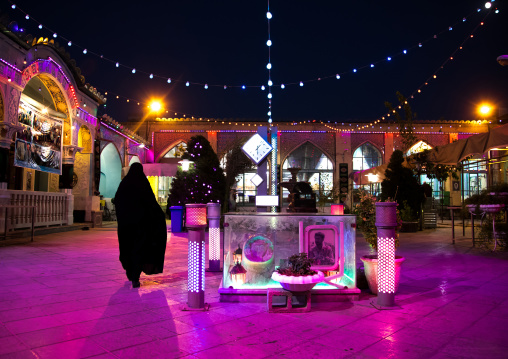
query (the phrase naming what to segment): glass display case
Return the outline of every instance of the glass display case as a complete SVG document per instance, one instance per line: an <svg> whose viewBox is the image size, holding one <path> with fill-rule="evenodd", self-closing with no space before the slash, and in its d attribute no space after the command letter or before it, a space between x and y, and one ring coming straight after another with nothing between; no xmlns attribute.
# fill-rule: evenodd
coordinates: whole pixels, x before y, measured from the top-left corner
<svg viewBox="0 0 508 359"><path fill-rule="evenodd" d="M323 271L326 276L331 276L343 271L342 277L332 280L330 284L323 282L314 287L313 292L325 290L345 291L349 293L361 292L356 288L356 261L355 254L356 230L356 219L354 215L348 215L272 213L226 213L225 217L224 232L224 260L222 284L219 290L219 294L264 293L269 288L281 288L279 283L271 279L272 272L290 256L297 253L307 252L310 258L315 257L315 269Z"/></svg>

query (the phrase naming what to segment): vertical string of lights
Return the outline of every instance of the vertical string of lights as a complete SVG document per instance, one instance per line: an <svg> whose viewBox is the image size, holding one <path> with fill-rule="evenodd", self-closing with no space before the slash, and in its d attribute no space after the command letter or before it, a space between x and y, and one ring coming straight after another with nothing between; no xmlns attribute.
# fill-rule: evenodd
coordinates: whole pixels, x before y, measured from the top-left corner
<svg viewBox="0 0 508 359"><path fill-rule="evenodd" d="M272 148L271 155L271 162L270 175L271 179L270 194L273 195L277 195L277 157L278 153L277 144L277 127L272 127L272 91L271 91L273 83L271 79L271 47L272 43L271 39L270 22L272 15L270 11L270 4L269 0L267 2L267 14L266 12L268 31L268 38L266 44L268 48L268 61L267 65L268 75L268 122L272 128L269 132L270 140ZM272 214L277 212L277 207L272 205L271 210Z"/></svg>

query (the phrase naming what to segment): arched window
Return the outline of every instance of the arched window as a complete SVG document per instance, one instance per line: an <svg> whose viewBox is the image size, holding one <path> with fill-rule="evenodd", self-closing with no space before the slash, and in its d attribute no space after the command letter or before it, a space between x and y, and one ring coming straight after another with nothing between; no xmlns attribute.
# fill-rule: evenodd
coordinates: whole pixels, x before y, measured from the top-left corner
<svg viewBox="0 0 508 359"><path fill-rule="evenodd" d="M306 142L291 153L284 162L282 168L283 182L289 181L292 176L288 169L296 167L301 168L297 175L297 181L303 181L310 182L311 186L319 199L320 195L328 193L333 189L333 164L327 156L317 147L310 142ZM286 200L289 193L284 188L283 198Z"/></svg>
<svg viewBox="0 0 508 359"><path fill-rule="evenodd" d="M179 158L185 153L187 149L187 145L186 143L182 141L169 150L163 157L164 158Z"/></svg>
<svg viewBox="0 0 508 359"><path fill-rule="evenodd" d="M356 149L353 155L353 171L360 171L369 169L378 166L382 164L382 157L380 151L375 147L371 144L367 142L362 145Z"/></svg>
<svg viewBox="0 0 508 359"><path fill-rule="evenodd" d="M429 150L433 148L433 147L423 141L420 141L415 144L407 151L406 156L409 156L413 154L422 152L425 150Z"/></svg>

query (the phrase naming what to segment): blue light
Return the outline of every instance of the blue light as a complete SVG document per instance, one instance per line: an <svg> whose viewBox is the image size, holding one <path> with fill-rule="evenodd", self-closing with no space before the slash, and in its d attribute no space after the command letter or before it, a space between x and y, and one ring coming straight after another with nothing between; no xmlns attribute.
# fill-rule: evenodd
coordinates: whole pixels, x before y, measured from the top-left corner
<svg viewBox="0 0 508 359"><path fill-rule="evenodd" d="M356 73L357 71L357 69L353 69L353 72Z"/></svg>
<svg viewBox="0 0 508 359"><path fill-rule="evenodd" d="M420 44L417 46L422 47L422 43L418 43Z"/></svg>
<svg viewBox="0 0 508 359"><path fill-rule="evenodd" d="M83 54L87 54L87 49L84 49L83 52Z"/></svg>
<svg viewBox="0 0 508 359"><path fill-rule="evenodd" d="M135 72L136 74L136 70L134 67L132 70L133 75Z"/></svg>
<svg viewBox="0 0 508 359"><path fill-rule="evenodd" d="M242 89L246 89L246 86L244 85L242 85Z"/></svg>
<svg viewBox="0 0 508 359"><path fill-rule="evenodd" d="M57 38L57 34L55 32L53 35L54 38Z"/></svg>
<svg viewBox="0 0 508 359"><path fill-rule="evenodd" d="M43 25L41 24L39 24L38 28L41 29L43 28Z"/></svg>
<svg viewBox="0 0 508 359"><path fill-rule="evenodd" d="M267 19L271 19L272 17L271 11L270 13L269 10L266 14Z"/></svg>
<svg viewBox="0 0 508 359"><path fill-rule="evenodd" d="M119 66L119 63L117 61L115 65L118 69Z"/></svg>
<svg viewBox="0 0 508 359"><path fill-rule="evenodd" d="M268 86L272 86L273 84L273 83L270 79L268 82Z"/></svg>
<svg viewBox="0 0 508 359"><path fill-rule="evenodd" d="M208 89L208 85L206 83L204 86L205 89Z"/></svg>
<svg viewBox="0 0 508 359"><path fill-rule="evenodd" d="M373 68L374 66L374 64L371 64L370 67Z"/></svg>
<svg viewBox="0 0 508 359"><path fill-rule="evenodd" d="M407 50L403 50L403 53L406 54L407 54Z"/></svg>
<svg viewBox="0 0 508 359"><path fill-rule="evenodd" d="M270 123L272 123L272 119L270 117L268 121Z"/></svg>
<svg viewBox="0 0 508 359"><path fill-rule="evenodd" d="M451 31L454 29L450 26L448 30Z"/></svg>
<svg viewBox="0 0 508 359"><path fill-rule="evenodd" d="M267 97L270 99L272 98L272 94L270 92Z"/></svg>
<svg viewBox="0 0 508 359"><path fill-rule="evenodd" d="M465 22L466 22L466 18L464 17L462 21Z"/></svg>
<svg viewBox="0 0 508 359"><path fill-rule="evenodd" d="M387 60L390 61L393 59L391 57L387 57Z"/></svg>
<svg viewBox="0 0 508 359"><path fill-rule="evenodd" d="M153 74L150 74L149 78L152 79L153 79L154 75L153 77Z"/></svg>
<svg viewBox="0 0 508 359"><path fill-rule="evenodd" d="M68 46L72 46L72 42L70 40L68 43Z"/></svg>
<svg viewBox="0 0 508 359"><path fill-rule="evenodd" d="M14 4L10 7L13 9L17 8L16 7L16 5Z"/></svg>
<svg viewBox="0 0 508 359"><path fill-rule="evenodd" d="M226 84L225 86L224 84L224 90L228 89L227 88Z"/></svg>
<svg viewBox="0 0 508 359"><path fill-rule="evenodd" d="M285 87L285 85L283 84L281 84L281 89L284 89Z"/></svg>
<svg viewBox="0 0 508 359"><path fill-rule="evenodd" d="M338 74L336 74L336 79L340 79L340 75Z"/></svg>
<svg viewBox="0 0 508 359"><path fill-rule="evenodd" d="M271 116L271 111L270 111L266 114L269 116Z"/></svg>
<svg viewBox="0 0 508 359"><path fill-rule="evenodd" d="M304 86L304 84L301 80L299 85L301 86L299 87L302 87Z"/></svg>
<svg viewBox="0 0 508 359"><path fill-rule="evenodd" d="M272 41L270 40L269 39L266 43L266 45L270 47L272 45Z"/></svg>
<svg viewBox="0 0 508 359"><path fill-rule="evenodd" d="M266 66L267 69L271 69L272 67L271 63L268 63Z"/></svg>
<svg viewBox="0 0 508 359"><path fill-rule="evenodd" d="M30 20L28 19L30 18L28 14L25 16L26 20Z"/></svg>
<svg viewBox="0 0 508 359"><path fill-rule="evenodd" d="M186 84L187 87L191 84L187 81Z"/></svg>
<svg viewBox="0 0 508 359"><path fill-rule="evenodd" d="M168 84L172 82L171 78L168 78L167 81Z"/></svg>
<svg viewBox="0 0 508 359"><path fill-rule="evenodd" d="M261 90L265 91L263 90L265 90L265 86L263 84L261 87Z"/></svg>

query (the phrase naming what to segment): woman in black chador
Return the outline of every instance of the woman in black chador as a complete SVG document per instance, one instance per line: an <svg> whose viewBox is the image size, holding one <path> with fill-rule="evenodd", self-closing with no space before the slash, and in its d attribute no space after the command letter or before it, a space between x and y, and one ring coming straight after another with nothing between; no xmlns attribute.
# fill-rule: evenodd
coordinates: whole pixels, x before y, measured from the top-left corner
<svg viewBox="0 0 508 359"><path fill-rule="evenodd" d="M114 200L118 223L118 236L120 252L120 260L129 280L132 281L133 289L140 286L139 278L142 271L148 275L162 273L167 239L167 232L164 212L158 204L140 163L135 163L130 166L130 170L120 184Z"/></svg>

